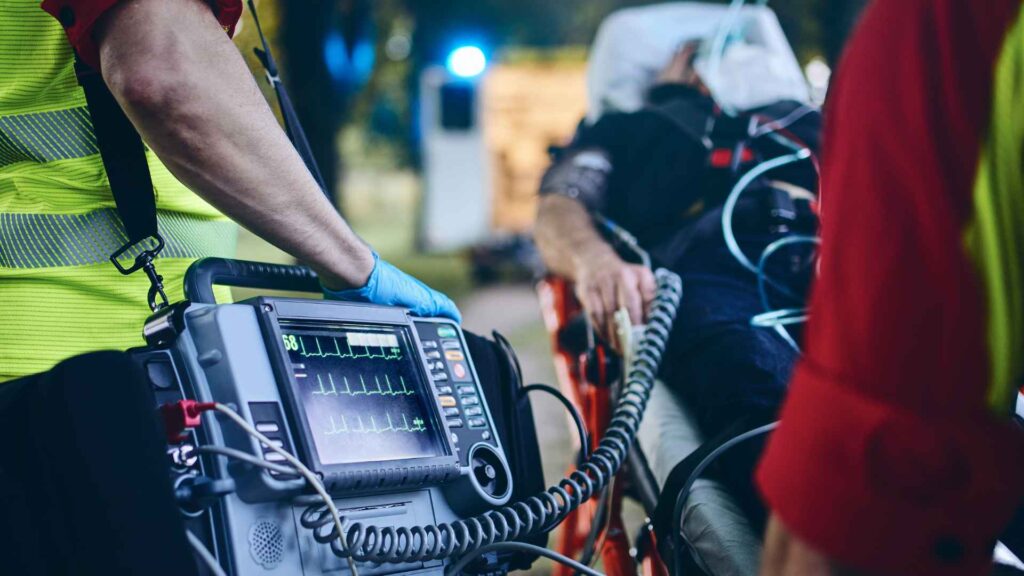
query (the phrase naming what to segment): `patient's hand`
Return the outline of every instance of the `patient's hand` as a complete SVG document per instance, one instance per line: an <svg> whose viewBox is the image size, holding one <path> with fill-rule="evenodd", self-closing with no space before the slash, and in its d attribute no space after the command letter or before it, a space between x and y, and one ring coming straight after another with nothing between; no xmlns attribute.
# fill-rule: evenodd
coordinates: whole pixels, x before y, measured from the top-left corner
<svg viewBox="0 0 1024 576"><path fill-rule="evenodd" d="M688 41L675 53L667 65L660 71L657 82L661 84L680 84L692 87L706 95L711 95L708 89L694 67L694 61L700 46L700 41Z"/></svg>
<svg viewBox="0 0 1024 576"><path fill-rule="evenodd" d="M582 304L595 328L603 338L619 350L620 345L614 323L614 313L620 308L625 308L629 313L632 323L636 325L644 323L649 306L655 296L656 282L652 271L647 267L626 263L610 247L580 259L575 276L577 297Z"/></svg>

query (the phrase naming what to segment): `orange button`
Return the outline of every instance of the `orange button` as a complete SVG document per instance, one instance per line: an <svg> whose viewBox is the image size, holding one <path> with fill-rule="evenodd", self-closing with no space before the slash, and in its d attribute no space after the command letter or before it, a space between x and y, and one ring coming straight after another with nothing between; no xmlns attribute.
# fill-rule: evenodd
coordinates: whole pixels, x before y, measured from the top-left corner
<svg viewBox="0 0 1024 576"><path fill-rule="evenodd" d="M456 400L453 396L449 396L441 396L439 397L442 407L453 407L457 405Z"/></svg>
<svg viewBox="0 0 1024 576"><path fill-rule="evenodd" d="M460 361L464 360L464 354L459 350L446 350L445 355L446 359L450 361Z"/></svg>

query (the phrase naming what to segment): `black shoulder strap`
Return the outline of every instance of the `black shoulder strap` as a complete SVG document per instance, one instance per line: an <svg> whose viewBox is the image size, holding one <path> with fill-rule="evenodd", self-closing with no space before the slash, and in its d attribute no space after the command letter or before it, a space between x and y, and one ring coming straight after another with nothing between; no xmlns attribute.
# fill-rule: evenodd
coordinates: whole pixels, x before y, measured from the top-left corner
<svg viewBox="0 0 1024 576"><path fill-rule="evenodd" d="M158 231L155 200L152 181L145 155L145 147L139 134L113 96L98 72L80 61L76 61L76 74L85 94L99 151L109 179L111 191L130 243L133 245L156 235Z"/></svg>
<svg viewBox="0 0 1024 576"><path fill-rule="evenodd" d="M121 274L127 275L141 269L146 273L151 285L148 295L149 306L154 312L170 303L164 290L161 277L156 271L153 261L164 248L164 241L158 230L156 203L152 181L141 137L111 93L98 71L83 63L76 55L75 69L78 80L84 91L93 126L94 133L118 213L129 241L109 257L111 261ZM134 254L134 261L128 267L122 264L120 258L130 251ZM145 243L141 249L132 249Z"/></svg>

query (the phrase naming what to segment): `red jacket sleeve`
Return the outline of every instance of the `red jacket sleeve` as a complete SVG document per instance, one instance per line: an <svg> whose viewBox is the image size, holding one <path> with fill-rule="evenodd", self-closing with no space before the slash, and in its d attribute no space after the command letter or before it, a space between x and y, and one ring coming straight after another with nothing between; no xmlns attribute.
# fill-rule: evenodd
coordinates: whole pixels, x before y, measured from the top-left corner
<svg viewBox="0 0 1024 576"><path fill-rule="evenodd" d="M99 70L98 48L93 37L93 29L101 16L123 0L43 0L41 7L59 21L64 29L72 46L83 62ZM210 0L209 3L218 21L228 34L232 36L243 9L242 0Z"/></svg>
<svg viewBox="0 0 1024 576"><path fill-rule="evenodd" d="M756 477L769 506L794 533L843 563L884 573L942 575L986 574L995 539L1022 499L1024 488L1024 443L988 406L989 357L986 342L986 304L979 275L965 252L964 231L972 217L972 197L981 149L990 119L994 69L1008 31L1020 14L1021 0L876 0L866 13L837 74L827 112L823 171L822 260L806 334L807 354L796 369L780 427L770 441Z"/></svg>

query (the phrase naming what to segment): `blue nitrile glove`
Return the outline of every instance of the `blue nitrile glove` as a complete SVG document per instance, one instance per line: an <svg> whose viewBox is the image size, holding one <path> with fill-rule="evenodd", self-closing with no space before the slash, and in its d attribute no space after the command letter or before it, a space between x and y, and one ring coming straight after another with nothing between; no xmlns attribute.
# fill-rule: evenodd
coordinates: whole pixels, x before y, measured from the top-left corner
<svg viewBox="0 0 1024 576"><path fill-rule="evenodd" d="M370 303L389 306L399 306L407 308L416 316L428 317L444 316L461 324L461 314L452 300L445 295L430 288L417 279L403 272L379 257L374 251L374 266L367 282L362 288L333 291L323 287L325 298L333 300Z"/></svg>

